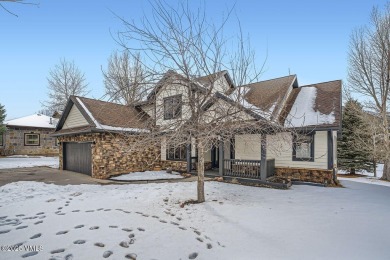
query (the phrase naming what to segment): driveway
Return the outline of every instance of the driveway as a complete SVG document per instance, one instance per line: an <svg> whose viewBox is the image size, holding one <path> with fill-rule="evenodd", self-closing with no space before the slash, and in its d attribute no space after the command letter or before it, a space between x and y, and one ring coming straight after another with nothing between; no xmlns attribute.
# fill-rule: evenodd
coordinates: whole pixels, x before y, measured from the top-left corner
<svg viewBox="0 0 390 260"><path fill-rule="evenodd" d="M94 179L89 176L75 172L67 171L60 170L48 167L32 167L30 168L0 169L0 186L6 185L6 184L19 181L34 181L48 183L48 184L52 183L58 185L65 185L72 184L70 185L87 184L107 184L113 182L105 180Z"/></svg>

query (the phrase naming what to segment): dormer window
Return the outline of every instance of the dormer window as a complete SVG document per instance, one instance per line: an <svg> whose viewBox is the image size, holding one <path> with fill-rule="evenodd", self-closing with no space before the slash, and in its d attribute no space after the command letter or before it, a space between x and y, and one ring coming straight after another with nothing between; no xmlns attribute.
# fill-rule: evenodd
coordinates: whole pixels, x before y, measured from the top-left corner
<svg viewBox="0 0 390 260"><path fill-rule="evenodd" d="M182 96L180 95L176 95L170 97L164 98L164 120L174 119L179 117L181 116L182 104Z"/></svg>

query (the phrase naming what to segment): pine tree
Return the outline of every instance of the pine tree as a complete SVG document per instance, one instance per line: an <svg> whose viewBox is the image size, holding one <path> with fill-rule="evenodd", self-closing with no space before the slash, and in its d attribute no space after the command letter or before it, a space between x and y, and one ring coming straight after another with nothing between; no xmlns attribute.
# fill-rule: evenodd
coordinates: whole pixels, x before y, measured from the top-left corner
<svg viewBox="0 0 390 260"><path fill-rule="evenodd" d="M363 111L361 104L357 101L351 99L346 102L343 113L342 126L342 137L338 141L338 167L349 172L351 174L355 174L356 170L362 170L373 171L373 164L370 156L369 147L367 145L370 141L370 137L365 129L367 128L366 122L362 119ZM365 143L361 141L365 139Z"/></svg>
<svg viewBox="0 0 390 260"><path fill-rule="evenodd" d="M5 130L5 126L3 125L6 115L6 111L4 107L5 106L0 104L0 134L2 134Z"/></svg>

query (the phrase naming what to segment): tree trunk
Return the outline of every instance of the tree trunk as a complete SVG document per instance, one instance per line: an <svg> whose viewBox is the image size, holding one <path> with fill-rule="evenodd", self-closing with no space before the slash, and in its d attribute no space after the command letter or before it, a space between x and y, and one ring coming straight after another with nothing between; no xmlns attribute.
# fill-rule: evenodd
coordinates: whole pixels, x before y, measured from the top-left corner
<svg viewBox="0 0 390 260"><path fill-rule="evenodd" d="M197 191L197 198L199 203L205 202L204 182L204 143L203 145L202 141L199 141L197 145L198 147L198 169L197 174L198 172Z"/></svg>
<svg viewBox="0 0 390 260"><path fill-rule="evenodd" d="M356 173L355 168L350 168L350 174L355 174Z"/></svg>
<svg viewBox="0 0 390 260"><path fill-rule="evenodd" d="M373 162L374 172L374 177L377 177L377 162L374 158Z"/></svg>
<svg viewBox="0 0 390 260"><path fill-rule="evenodd" d="M380 179L390 181L390 159L388 158L386 158L384 162L383 173L382 178Z"/></svg>

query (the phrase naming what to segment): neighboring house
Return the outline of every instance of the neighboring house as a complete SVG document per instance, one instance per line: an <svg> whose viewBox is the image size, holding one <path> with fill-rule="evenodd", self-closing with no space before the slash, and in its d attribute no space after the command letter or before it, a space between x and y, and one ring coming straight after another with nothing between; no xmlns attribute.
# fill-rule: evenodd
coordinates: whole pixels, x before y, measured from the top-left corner
<svg viewBox="0 0 390 260"><path fill-rule="evenodd" d="M212 106L220 105L228 107L237 104L235 97L240 93L244 93L244 99L238 103L243 109L240 115L250 120L265 120L277 122L285 127L286 131L262 136L258 134L238 134L231 140L223 140L218 147L208 147L205 157L205 169L219 168L219 173L226 177L253 179L264 179L272 174L285 178L324 183L334 183L337 165L336 138L341 125L341 80L303 86L299 86L297 76L293 75L238 87L234 86L227 71L223 71L209 76L198 78L197 82L206 89L211 79L216 87L215 96L219 100L210 105L210 111L215 111ZM81 145L86 146L85 150L89 157L85 159L86 172L94 177L106 178L111 175L139 169L151 169L158 165L164 168L170 167L176 170L188 172L194 170L197 150L190 146L176 147L167 142L165 137L161 137L161 144L147 154L126 153L132 143L128 142L120 148L117 143L124 143L123 136L116 132L121 131L133 134L134 138L142 131L147 131L147 122L153 121L156 126L166 126L171 124L179 114L182 119L188 109L182 103L186 89L172 88L172 81L165 79L178 76L170 70L157 85L144 102L140 103L135 107L130 107L78 97L71 97L55 132L61 142L60 155L64 159L60 165L64 169L71 169L67 165L72 164L73 159L69 159L68 146L77 149L83 154ZM148 158L138 167L138 157ZM132 118L142 118L137 126Z"/></svg>
<svg viewBox="0 0 390 260"><path fill-rule="evenodd" d="M0 154L9 155L58 155L58 146L55 138L51 136L55 129L58 119L53 118L42 114L35 114L28 116L6 121L4 123L7 131L0 135Z"/></svg>

